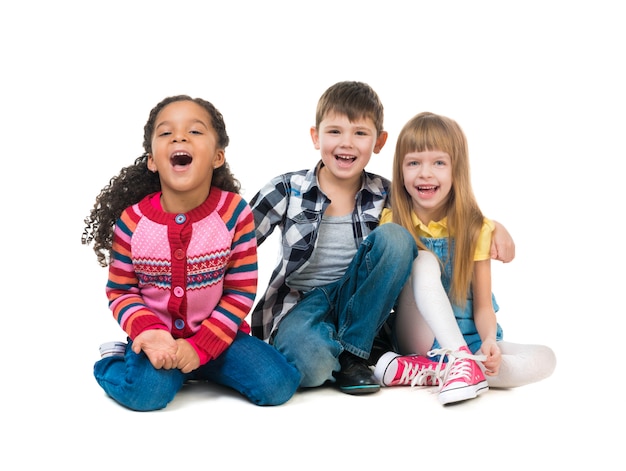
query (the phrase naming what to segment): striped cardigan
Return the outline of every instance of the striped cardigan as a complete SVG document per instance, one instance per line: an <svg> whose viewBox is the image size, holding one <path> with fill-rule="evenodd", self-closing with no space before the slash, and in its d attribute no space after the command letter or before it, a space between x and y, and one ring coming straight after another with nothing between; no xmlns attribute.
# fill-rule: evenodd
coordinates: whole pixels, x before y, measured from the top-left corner
<svg viewBox="0 0 626 471"><path fill-rule="evenodd" d="M249 326L244 320L252 306L256 293L258 275L257 260L257 247L253 217L249 206L239 195L212 187L208 198L203 204L187 213L179 214L166 213L160 208L159 193L148 196L122 213L115 225L106 293L113 316L131 340L145 330L160 329L169 331L174 338L185 338L198 353L201 365L217 357L232 343L238 330L249 333Z"/></svg>

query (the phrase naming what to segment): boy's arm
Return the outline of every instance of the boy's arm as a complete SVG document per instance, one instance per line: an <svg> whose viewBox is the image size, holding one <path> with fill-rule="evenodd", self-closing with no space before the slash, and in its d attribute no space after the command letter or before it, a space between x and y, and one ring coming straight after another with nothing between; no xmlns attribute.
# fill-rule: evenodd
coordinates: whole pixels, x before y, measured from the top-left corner
<svg viewBox="0 0 626 471"><path fill-rule="evenodd" d="M283 176L273 179L263 187L251 200L250 205L253 213L256 233L257 244L261 245L264 240L272 233L277 224L281 224L287 211L288 193L288 186Z"/></svg>
<svg viewBox="0 0 626 471"><path fill-rule="evenodd" d="M492 220L495 226L492 236L490 255L492 259L507 263L513 260L515 256L515 244L511 236L504 226L498 222Z"/></svg>

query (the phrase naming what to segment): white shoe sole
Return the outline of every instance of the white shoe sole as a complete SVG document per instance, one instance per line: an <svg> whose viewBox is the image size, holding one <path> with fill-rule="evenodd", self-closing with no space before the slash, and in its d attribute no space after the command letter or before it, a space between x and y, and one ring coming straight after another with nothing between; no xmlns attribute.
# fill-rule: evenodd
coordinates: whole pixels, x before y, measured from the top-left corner
<svg viewBox="0 0 626 471"><path fill-rule="evenodd" d="M442 405L468 400L476 397L489 389L487 381L483 381L475 385L469 386L465 386L440 392L438 397L439 401Z"/></svg>

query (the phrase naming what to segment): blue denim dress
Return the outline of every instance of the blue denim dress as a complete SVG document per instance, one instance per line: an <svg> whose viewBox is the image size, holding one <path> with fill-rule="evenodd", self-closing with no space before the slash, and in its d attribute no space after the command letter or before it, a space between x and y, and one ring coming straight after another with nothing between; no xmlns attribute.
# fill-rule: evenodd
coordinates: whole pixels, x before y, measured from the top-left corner
<svg viewBox="0 0 626 471"><path fill-rule="evenodd" d="M470 350L475 353L479 350L482 343L474 321L473 314L472 292L470 290L468 294L466 305L463 307L452 304L453 311L459 327ZM448 252L449 238L437 238L421 237L420 239L428 249L434 253L443 264L442 274L441 278L445 291L449 292L451 284L452 270L452 264L448 257ZM503 339L503 332L501 327L498 323L496 334L496 340L499 341ZM492 301L495 312L498 312L499 308L492 293ZM436 339L432 348L441 348ZM454 249L454 242L452 239L452 245L450 255L451 257Z"/></svg>

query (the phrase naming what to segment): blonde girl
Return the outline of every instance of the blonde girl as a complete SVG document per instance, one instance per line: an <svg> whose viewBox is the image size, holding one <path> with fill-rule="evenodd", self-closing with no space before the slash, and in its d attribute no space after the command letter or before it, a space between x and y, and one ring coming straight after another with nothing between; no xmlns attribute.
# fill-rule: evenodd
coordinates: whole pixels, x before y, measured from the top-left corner
<svg viewBox="0 0 626 471"><path fill-rule="evenodd" d="M394 332L398 353L390 352L382 356L376 366L376 375L384 385L417 384L436 384L440 386L439 401L444 404L471 399L492 387L511 388L538 381L551 375L557 362L551 348L540 345L521 345L503 341L503 332L496 319L497 305L491 291L491 261L490 248L494 223L484 217L478 205L471 186L467 139L455 120L426 111L413 117L403 128L397 141L393 167L392 190L392 210L386 209L381 216L381 223L392 222L402 225L411 232L419 248L418 255L413 264L411 276L399 297L395 317Z"/></svg>

